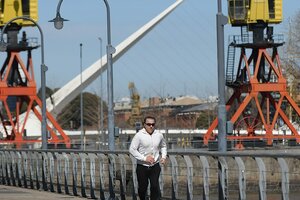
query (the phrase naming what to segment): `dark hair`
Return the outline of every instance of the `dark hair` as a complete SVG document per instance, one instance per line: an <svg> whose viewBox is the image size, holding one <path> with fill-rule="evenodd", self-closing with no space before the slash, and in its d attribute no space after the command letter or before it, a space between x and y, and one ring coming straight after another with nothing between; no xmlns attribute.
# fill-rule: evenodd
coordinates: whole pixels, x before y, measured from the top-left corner
<svg viewBox="0 0 300 200"><path fill-rule="evenodd" d="M155 117L151 116L146 116L144 119L143 123L146 123L146 120L149 119L153 119L155 123L156 121Z"/></svg>

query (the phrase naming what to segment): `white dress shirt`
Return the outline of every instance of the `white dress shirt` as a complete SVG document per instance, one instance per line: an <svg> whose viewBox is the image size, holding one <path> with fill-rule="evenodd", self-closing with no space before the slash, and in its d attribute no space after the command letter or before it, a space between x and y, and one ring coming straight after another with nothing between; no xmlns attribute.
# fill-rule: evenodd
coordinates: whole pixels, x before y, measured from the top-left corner
<svg viewBox="0 0 300 200"><path fill-rule="evenodd" d="M137 164L140 164L146 166L151 166L150 164L146 162L146 157L149 155L153 155L155 162L151 165L153 165L159 162L160 156L160 151L161 153L161 157L165 159L166 159L167 153L167 146L165 140L163 136L160 132L156 130L151 134L147 133L145 129L146 128L142 128L138 133L136 133L131 142L130 146L129 151L133 157L134 156L137 160Z"/></svg>

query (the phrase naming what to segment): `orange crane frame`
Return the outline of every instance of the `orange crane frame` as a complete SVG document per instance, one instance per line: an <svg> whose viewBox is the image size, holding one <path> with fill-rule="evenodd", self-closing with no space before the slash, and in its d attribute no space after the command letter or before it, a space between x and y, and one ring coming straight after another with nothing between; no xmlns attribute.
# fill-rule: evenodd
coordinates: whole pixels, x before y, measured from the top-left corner
<svg viewBox="0 0 300 200"><path fill-rule="evenodd" d="M18 147L20 147L24 144L41 142L41 139L25 139L25 126L28 120L31 110L39 120L41 123L42 119L41 111L42 103L37 94L37 90L36 83L34 79L33 62L32 63L31 49L28 47L27 54L27 67L23 62L19 51L7 51L8 55L1 69L0 90L0 99L4 108L0 113L0 120L5 132L6 136L0 143L5 144L14 144ZM49 131L49 136L48 143L56 145L64 143L68 149L70 146L70 139L64 132L53 116L47 110L46 114L47 120L47 131ZM16 73L20 76L23 74L22 80L25 84L9 84L11 74ZM10 95L16 97L15 110L10 109L9 102ZM25 118L20 120L21 109L24 105L26 108L26 112L24 114ZM4 111L8 118L6 122ZM9 129L11 129L11 133L9 134ZM36 109L38 105L40 109ZM41 134L47 134L46 132Z"/></svg>
<svg viewBox="0 0 300 200"><path fill-rule="evenodd" d="M266 140L268 145L272 145L274 139L295 139L298 144L300 141L300 135L288 118L283 109L283 103L284 101L292 107L296 113L300 116L300 110L298 106L291 97L287 89L287 82L283 75L277 48L280 45L272 43L258 44L251 44L240 44L235 46L241 48L241 52L239 61L237 77L241 77L240 81L238 86L234 88L234 92L226 104L226 108L227 112L234 109L232 105L236 102L238 103L238 107L229 118L231 123L234 124L240 119L246 119L245 109L253 100L258 111L251 124L250 122L245 120L248 134L227 135L227 139L230 140L240 141L237 145L238 148L243 148L241 141L250 140ZM279 116L291 131L291 135L274 135L273 132L276 123ZM216 134L212 132L217 128L218 123L218 119L216 118L211 125L204 136L204 144L207 145L209 141L216 141ZM261 62L267 62L269 70L267 81L260 81L259 72ZM256 134L255 131L259 122L263 125L265 133L263 134ZM253 50L249 58L248 58L246 54L246 49ZM274 49L271 57L266 49ZM275 110L274 115L270 117L270 111L272 108ZM252 75L250 67L251 63L253 63L254 69ZM275 80L271 81L271 76L276 76ZM280 99L275 98L276 94Z"/></svg>

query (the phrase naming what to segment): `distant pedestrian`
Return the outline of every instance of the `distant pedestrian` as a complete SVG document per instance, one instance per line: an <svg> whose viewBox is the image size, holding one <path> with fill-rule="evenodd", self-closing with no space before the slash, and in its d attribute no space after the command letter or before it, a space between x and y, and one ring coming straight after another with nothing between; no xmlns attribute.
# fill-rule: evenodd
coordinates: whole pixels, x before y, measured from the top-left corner
<svg viewBox="0 0 300 200"><path fill-rule="evenodd" d="M151 116L146 116L143 122L143 127L133 138L130 145L129 151L137 160L137 164L136 171L138 183L138 193L140 200L145 200L149 181L150 181L150 200L159 200L160 196L159 177L161 170L160 163L165 164L167 156L167 146L165 140L163 136L159 131L155 130L156 119Z"/></svg>

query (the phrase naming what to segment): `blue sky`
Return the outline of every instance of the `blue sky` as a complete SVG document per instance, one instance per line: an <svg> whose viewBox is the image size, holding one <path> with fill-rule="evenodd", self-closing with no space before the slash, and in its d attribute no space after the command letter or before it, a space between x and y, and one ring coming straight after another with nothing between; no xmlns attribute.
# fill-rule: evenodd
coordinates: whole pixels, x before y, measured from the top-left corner
<svg viewBox="0 0 300 200"><path fill-rule="evenodd" d="M217 70L216 39L216 24L217 0L185 0L178 8L134 46L114 64L114 96L116 100L129 95L128 86L129 81L134 82L142 98L148 98L152 96L159 96L164 97L168 96L191 95L206 98L211 95L217 95ZM105 55L106 35L106 10L104 2L100 0L64 0L61 9L61 16L71 21L65 22L63 30L56 30L48 20L54 19L58 0L39 0L39 24L43 30L45 43L45 63L49 69L46 74L48 87L61 87L80 73L80 49L79 44L83 43L83 54L82 61L84 70L100 58L100 42L97 37L103 38L102 50ZM116 46L139 28L172 4L175 0L109 0L111 12L112 45ZM274 33L285 33L289 17L293 17L300 8L299 0L283 0L284 22L274 27ZM38 85L40 85L40 49L33 51L34 59L35 75ZM238 33L239 29L226 24L225 31L225 44L229 35ZM100 88L100 79L94 82L87 90L99 94ZM39 37L39 33L36 28L26 28L28 37ZM227 16L227 1L222 0L223 12ZM103 73L103 83L106 84L106 73Z"/></svg>

